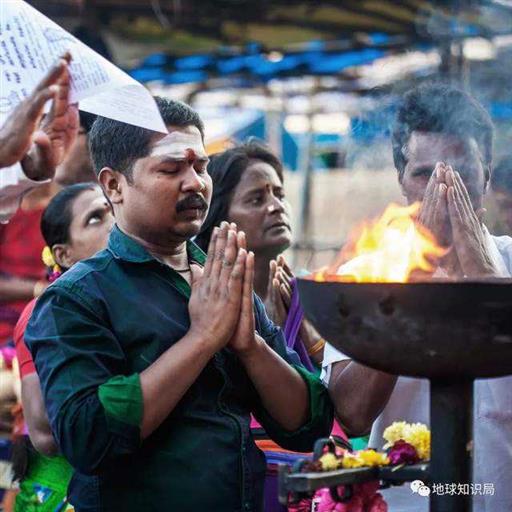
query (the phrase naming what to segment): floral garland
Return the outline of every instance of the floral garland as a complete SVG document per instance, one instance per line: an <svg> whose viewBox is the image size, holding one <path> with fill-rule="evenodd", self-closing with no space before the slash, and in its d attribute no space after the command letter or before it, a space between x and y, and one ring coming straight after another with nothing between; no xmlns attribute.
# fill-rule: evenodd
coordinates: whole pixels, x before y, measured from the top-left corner
<svg viewBox="0 0 512 512"><path fill-rule="evenodd" d="M51 283L57 279L62 274L62 270L60 266L56 262L54 258L53 254L51 250L48 246L45 246L42 252L42 260L45 265L49 269L48 276L48 281Z"/></svg>
<svg viewBox="0 0 512 512"><path fill-rule="evenodd" d="M426 425L419 423L410 424L402 421L400 422L394 422L391 426L387 427L383 433L383 437L387 442L383 448L388 450L388 455L392 464L412 464L424 460L430 460L431 434ZM414 458L414 462L410 461Z"/></svg>
<svg viewBox="0 0 512 512"><path fill-rule="evenodd" d="M302 471L331 471L342 469L369 467L395 466L413 464L430 459L430 450L431 434L426 425L420 423L410 424L402 421L394 423L385 429L383 437L386 442L384 446L385 453L370 449L351 451L344 449L336 448L335 453L330 452L324 453L317 461L307 462L303 465ZM388 507L382 495L378 491L381 484L377 481L349 486L337 486L334 498L330 489L325 488L319 490L310 498L304 498L288 505L289 512L309 512L313 510L317 512L388 512Z"/></svg>
<svg viewBox="0 0 512 512"><path fill-rule="evenodd" d="M304 498L297 503L288 505L288 512L388 512L388 507L381 494L377 492L380 485L378 481L352 485L352 496L349 500L342 502L335 500L331 494L330 489L326 488L317 490L312 498ZM338 486L336 489L338 496L343 496L346 491L346 486Z"/></svg>

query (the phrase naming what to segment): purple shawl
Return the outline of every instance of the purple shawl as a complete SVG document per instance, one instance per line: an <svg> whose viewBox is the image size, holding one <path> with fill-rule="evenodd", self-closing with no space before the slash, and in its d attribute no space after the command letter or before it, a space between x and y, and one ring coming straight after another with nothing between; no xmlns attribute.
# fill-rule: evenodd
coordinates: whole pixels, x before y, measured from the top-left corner
<svg viewBox="0 0 512 512"><path fill-rule="evenodd" d="M292 293L291 304L283 331L286 341L288 347L294 350L298 355L305 368L313 372L314 368L310 358L299 334L300 327L304 318L304 313L300 304L298 291L295 278L291 281L292 289Z"/></svg>

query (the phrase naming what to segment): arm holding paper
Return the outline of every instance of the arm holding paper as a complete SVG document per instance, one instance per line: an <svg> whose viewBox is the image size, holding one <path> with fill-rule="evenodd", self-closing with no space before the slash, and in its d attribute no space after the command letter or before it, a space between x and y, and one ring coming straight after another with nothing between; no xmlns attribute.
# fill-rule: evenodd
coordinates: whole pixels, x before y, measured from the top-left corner
<svg viewBox="0 0 512 512"><path fill-rule="evenodd" d="M36 87L32 94L18 105L0 129L0 221L7 221L16 210L24 194L31 189L53 178L57 165L61 162L76 138L79 126L77 106L69 104L70 78L68 66L71 59L70 53L66 53ZM44 106L49 99L53 99L50 111L41 123Z"/></svg>
<svg viewBox="0 0 512 512"><path fill-rule="evenodd" d="M0 67L0 98L12 103L12 99L25 98L12 112L5 124L0 129L0 222L6 222L18 208L20 200L26 192L54 176L55 166L61 162L76 136L78 129L78 111L70 103L79 103L84 111L167 134L167 129L149 91L127 74L99 55L61 27L22 0L1 1L2 11L0 18L0 44L8 49L13 59ZM44 103L53 98L51 112L43 119ZM43 79L50 62L57 58L61 60ZM40 80L34 91L28 98L25 92ZM70 69L70 53L77 65ZM21 31L15 27L24 27Z"/></svg>

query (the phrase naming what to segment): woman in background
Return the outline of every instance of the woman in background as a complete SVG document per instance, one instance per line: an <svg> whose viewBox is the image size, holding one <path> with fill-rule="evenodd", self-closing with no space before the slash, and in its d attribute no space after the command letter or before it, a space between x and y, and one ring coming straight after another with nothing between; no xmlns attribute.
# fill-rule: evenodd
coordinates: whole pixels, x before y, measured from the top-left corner
<svg viewBox="0 0 512 512"><path fill-rule="evenodd" d="M288 346L298 353L304 365L312 371L322 360L324 342L312 326L296 313L298 302L290 312L295 295L293 291L293 275L281 254L291 245L290 206L285 197L283 167L278 158L264 145L255 141L249 142L212 156L208 167L213 183L213 194L208 215L196 240L200 247L206 250L214 227L225 221L236 223L239 229L246 233L248 250L255 253L255 269L254 288L256 293L264 302L267 311L273 322L284 329Z"/></svg>
<svg viewBox="0 0 512 512"><path fill-rule="evenodd" d="M247 250L254 252L255 262L254 291L264 302L266 310L273 322L283 328L288 347L296 351L305 367L314 372L318 372L322 361L325 342L311 325L303 317L294 283L294 277L281 253L290 247L291 235L290 206L285 197L283 167L278 158L264 145L255 141L249 142L210 157L208 170L213 182L213 194L208 215L195 241L205 251L208 246L213 229L223 221L233 222L246 234ZM267 476L265 484L265 512L283 512L287 509L278 503L276 466L278 462L292 463L305 455L284 450L270 440L262 428L253 418L251 422L251 430L258 446L265 453L267 460ZM336 422L332 434L344 441L346 436Z"/></svg>
<svg viewBox="0 0 512 512"><path fill-rule="evenodd" d="M22 432L18 432L18 455L14 463L15 468L25 469L22 475L18 474L20 481L20 491L16 498L15 512L61 512L71 509L67 503L67 487L73 471L69 464L58 452L47 417L40 387L39 379L30 353L24 344L24 332L35 304L35 299L26 306L14 330L14 336L21 379L21 391L24 425ZM43 214L41 222L42 235L47 245L43 253L45 264L50 267L50 281L55 279L78 261L91 257L97 252L105 248L113 222L111 210L99 186L93 183L83 183L69 186L60 191L50 202ZM23 423L19 418L18 425Z"/></svg>
<svg viewBox="0 0 512 512"><path fill-rule="evenodd" d="M89 131L95 118L91 113L79 112L80 126L78 134L65 159L57 168L53 180L32 190L24 196L19 208L7 224L0 224L0 346L12 343L14 326L26 305L45 288L46 284L44 265L41 261L41 252L45 244L40 229L42 215L50 200L65 186L76 183L90 182L96 179L91 163L87 145Z"/></svg>

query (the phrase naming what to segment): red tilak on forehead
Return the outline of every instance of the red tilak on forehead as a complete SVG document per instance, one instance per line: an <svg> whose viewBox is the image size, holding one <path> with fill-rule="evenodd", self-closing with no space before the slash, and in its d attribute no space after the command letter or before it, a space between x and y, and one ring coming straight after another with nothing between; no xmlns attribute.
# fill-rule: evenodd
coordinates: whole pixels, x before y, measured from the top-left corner
<svg viewBox="0 0 512 512"><path fill-rule="evenodd" d="M185 156L186 160L191 161L195 160L196 156L196 154L194 150L190 148L186 148L188 149L185 149Z"/></svg>

